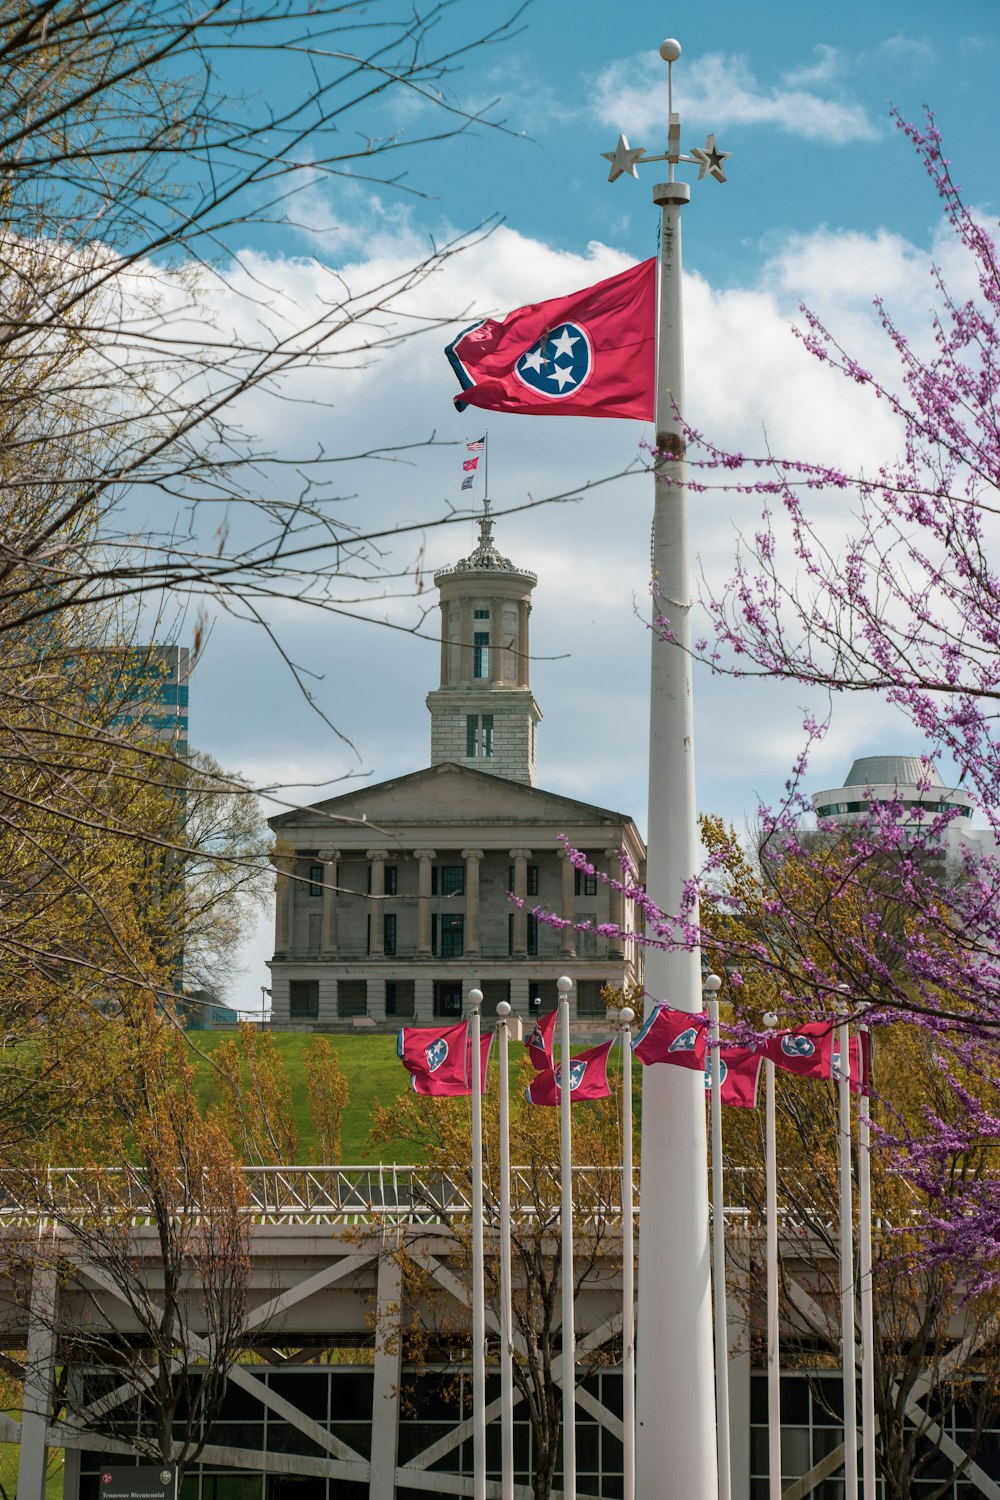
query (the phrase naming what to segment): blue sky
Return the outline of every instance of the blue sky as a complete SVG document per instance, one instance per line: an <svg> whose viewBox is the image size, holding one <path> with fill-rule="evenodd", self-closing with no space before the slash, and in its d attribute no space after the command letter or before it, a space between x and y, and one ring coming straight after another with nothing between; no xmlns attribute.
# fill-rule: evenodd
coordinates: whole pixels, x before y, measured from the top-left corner
<svg viewBox="0 0 1000 1500"><path fill-rule="evenodd" d="M712 130L731 155L728 184L696 183L684 224L689 417L725 445L747 450L766 433L784 450L872 464L892 455L897 437L886 417L812 367L789 330L802 300L818 308L870 364L886 357L870 308L881 291L907 327L925 328L931 259L953 256L930 182L888 114L890 101L911 119L930 103L969 201L996 217L998 44L996 3L908 3L691 7L687 14L646 3L582 6L569 0L535 0L514 40L471 58L449 86L475 106L494 100L512 134L478 130L406 156L407 181L426 198L359 183L316 181L296 209L296 225L239 246L267 282L305 304L314 293L315 262L360 285L415 258L429 241L493 216L503 221L491 239L457 259L414 299L414 310L448 313L456 325L584 285L655 252L657 217L648 197L655 171L608 186L600 152L612 149L619 129L652 153L664 149L666 69L655 53L665 33L683 42L674 82L686 150ZM533 683L545 717L539 734L540 785L632 813L644 827L648 639L643 622L651 481L639 474L566 506L544 508L497 523L500 549L539 575L533 619ZM380 780L427 764L430 720L422 699L437 682L434 641L286 606L270 619L295 660L315 674L315 696L356 748L349 752L306 707L259 631L220 619L191 693L191 740L261 784L286 784L288 801L313 801L349 774ZM410 465L350 465L339 479L358 521L430 520L459 499L461 445L487 424L476 413L453 414L453 379L434 334L363 370L312 371L293 387L301 405L277 411L257 402L245 417L279 449L317 440L340 451L436 435L457 446L419 450ZM700 805L743 825L757 801L777 797L801 740L803 711L818 704L793 687L699 679L696 713ZM492 498L499 509L627 468L648 436L638 423L490 416ZM856 755L920 749L912 733L876 704L834 704L830 736L814 764L815 788L836 785ZM756 509L705 500L692 515L696 568L721 587L739 529L752 527ZM472 546L469 523L402 544L392 564L411 562L422 539L424 570L452 561ZM371 134L416 133L429 122L426 109L406 108L356 122ZM254 1003L270 941L270 915L247 954L247 973L234 998ZM441 32L461 40L500 8L462 4L446 15ZM417 625L426 599L393 596L374 608L397 624ZM276 57L267 86L280 91L287 62ZM835 537L844 517L830 512L823 520Z"/></svg>

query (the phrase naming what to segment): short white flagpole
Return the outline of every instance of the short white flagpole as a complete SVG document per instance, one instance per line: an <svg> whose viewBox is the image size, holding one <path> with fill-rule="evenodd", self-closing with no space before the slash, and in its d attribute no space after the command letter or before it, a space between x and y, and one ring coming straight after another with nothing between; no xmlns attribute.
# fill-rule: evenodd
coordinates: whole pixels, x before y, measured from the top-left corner
<svg viewBox="0 0 1000 1500"><path fill-rule="evenodd" d="M731 1500L731 1470L728 1359L728 1324L726 1292L725 1213L723 1167L720 1035L718 994L723 980L712 973L704 981L703 989L709 997L707 1002L712 1045L710 1058L711 1092L712 1220L713 1278L717 1444L719 1479L719 1500Z"/></svg>
<svg viewBox="0 0 1000 1500"><path fill-rule="evenodd" d="M635 1016L632 1007L626 1006L619 1011L622 1045L622 1138L623 1142L622 1187L623 1267L622 1273L623 1423L623 1450L624 1500L635 1500L635 1398L634 1205L631 1026Z"/></svg>
<svg viewBox="0 0 1000 1500"><path fill-rule="evenodd" d="M498 1026L500 1098L499 1113L500 1147L500 1272L501 1294L500 1320L501 1408L501 1500L514 1500L513 1396L513 1332L512 1309L511 1217L508 1031L507 1017L512 1013L510 1003L502 1000L497 1006Z"/></svg>
<svg viewBox="0 0 1000 1500"><path fill-rule="evenodd" d="M573 983L568 976L557 979L560 1013L560 1088L561 1134L562 1345L563 1391L563 1500L576 1500L575 1409L575 1351L572 1138L571 1129L571 1080L570 999Z"/></svg>
<svg viewBox="0 0 1000 1500"><path fill-rule="evenodd" d="M485 1339L484 1207L482 1157L482 1078L480 1048L480 1009L484 995L477 988L469 993L470 1011L469 1031L471 1051L472 1151L472 1243L473 1275L472 1300L473 1430L473 1500L486 1500Z"/></svg>
<svg viewBox="0 0 1000 1500"><path fill-rule="evenodd" d="M864 1051L870 1044L870 1034L867 1026L859 1026L859 1044L862 1057L858 1128L859 1224L859 1267L862 1349L861 1365L862 1387L862 1442L863 1492L864 1500L877 1500L877 1485L875 1443L874 1321L872 1275L872 1229L870 1151L870 1101L865 1080Z"/></svg>
<svg viewBox="0 0 1000 1500"><path fill-rule="evenodd" d="M765 1059L766 1100L765 1165L766 1191L766 1266L769 1486L770 1500L781 1500L781 1429L777 1203L775 1066L772 1060ZM765 1026L772 1028L777 1025L777 1016L769 1011L763 1018Z"/></svg>
<svg viewBox="0 0 1000 1500"><path fill-rule="evenodd" d="M852 1158L850 1084L850 1026L845 1020L839 1027L839 1116L840 1256L844 1434L845 1500L857 1500L858 1487L856 1388L856 1362L854 1285Z"/></svg>

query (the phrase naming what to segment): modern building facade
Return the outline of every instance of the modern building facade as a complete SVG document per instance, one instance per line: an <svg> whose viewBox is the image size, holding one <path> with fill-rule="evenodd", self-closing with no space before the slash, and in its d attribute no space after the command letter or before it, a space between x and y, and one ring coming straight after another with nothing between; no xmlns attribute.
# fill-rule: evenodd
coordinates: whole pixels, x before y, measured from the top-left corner
<svg viewBox="0 0 1000 1500"><path fill-rule="evenodd" d="M398 1026L401 1017L421 1023L462 1014L469 988L482 988L487 1012L506 999L521 1018L556 1004L556 978L565 971L574 979L578 1015L603 1016L602 986L624 987L640 979L641 962L633 944L601 936L602 923L634 930L633 906L601 876L622 879L621 851L640 874L646 852L631 817L536 787L537 726L541 716L530 685L528 627L535 576L497 553L488 503L473 554L435 574L441 609L441 681L426 699L431 718L431 763L428 768L274 817L276 878L275 952L271 963L272 1025L323 1030L345 1026ZM585 852L594 873L577 870L565 855L566 844ZM534 908L555 912L566 924L556 929L535 917Z"/></svg>
<svg viewBox="0 0 1000 1500"><path fill-rule="evenodd" d="M946 811L954 814L942 834L943 853L949 865L960 863L964 849L977 854L996 854L996 841L990 830L969 827L974 807L969 793L960 787L946 787L934 766L920 756L877 756L855 759L843 787L819 791L811 796L816 818L832 821L836 825L852 823L870 811L873 804L901 803L905 822L922 823Z"/></svg>

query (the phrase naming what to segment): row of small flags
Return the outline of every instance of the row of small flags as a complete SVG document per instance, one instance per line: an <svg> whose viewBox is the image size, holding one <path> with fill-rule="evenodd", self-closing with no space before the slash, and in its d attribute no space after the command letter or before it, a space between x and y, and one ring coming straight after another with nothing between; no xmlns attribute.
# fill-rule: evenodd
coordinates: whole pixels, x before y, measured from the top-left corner
<svg viewBox="0 0 1000 1500"><path fill-rule="evenodd" d="M767 1059L780 1069L804 1077L836 1081L840 1080L838 1027L832 1022L819 1021L769 1034L750 1048L723 1044L719 1049L721 1103L740 1108L755 1108L761 1064ZM445 1027L405 1027L398 1032L397 1050L417 1093L435 1096L471 1095L473 1084L469 1023L464 1022ZM709 1018L706 1012L690 1013L659 1003L631 1042L632 1050L644 1065L669 1064L702 1072L708 1093L712 1085L709 1049ZM531 1103L543 1106L558 1105L564 1064L553 1061L553 1041L558 1012L553 1011L538 1019L524 1045L537 1074L525 1094ZM607 1068L613 1039L579 1053L569 1059L572 1101L601 1099L610 1096ZM869 1039L866 1031L850 1040L849 1076L852 1092L869 1093ZM491 1029L480 1037L481 1087L484 1091L493 1034Z"/></svg>
<svg viewBox="0 0 1000 1500"><path fill-rule="evenodd" d="M486 446L486 435L480 438L466 443L467 451L474 456L463 461L463 469L465 476L461 485L461 490L467 490L473 487L481 455L485 454Z"/></svg>

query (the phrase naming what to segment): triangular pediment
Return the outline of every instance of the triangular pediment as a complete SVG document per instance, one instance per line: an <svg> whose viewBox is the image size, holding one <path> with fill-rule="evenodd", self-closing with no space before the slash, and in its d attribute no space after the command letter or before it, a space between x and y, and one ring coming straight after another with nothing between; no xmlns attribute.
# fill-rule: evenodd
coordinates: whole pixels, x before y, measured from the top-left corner
<svg viewBox="0 0 1000 1500"><path fill-rule="evenodd" d="M278 815L268 821L278 834L313 824L334 827L341 819L347 824L362 822L378 827L468 823L519 824L544 822L580 824L584 822L618 827L631 821L629 815L451 763L443 764L350 791L305 808Z"/></svg>

